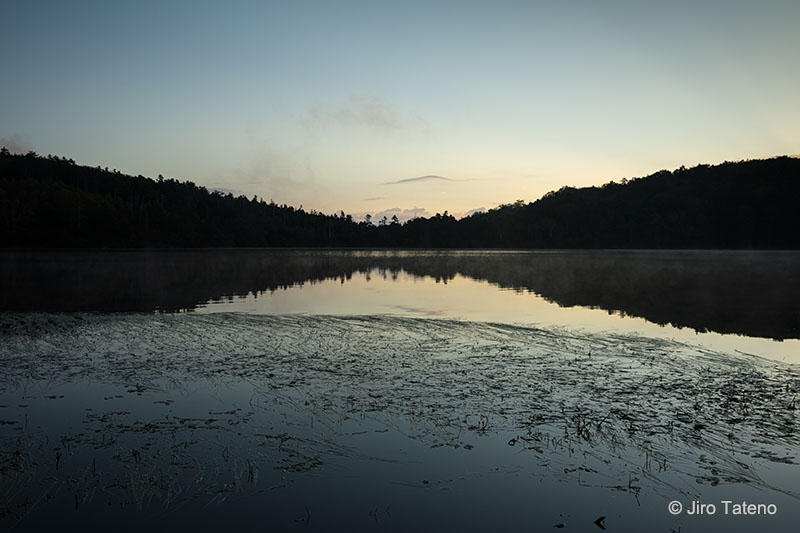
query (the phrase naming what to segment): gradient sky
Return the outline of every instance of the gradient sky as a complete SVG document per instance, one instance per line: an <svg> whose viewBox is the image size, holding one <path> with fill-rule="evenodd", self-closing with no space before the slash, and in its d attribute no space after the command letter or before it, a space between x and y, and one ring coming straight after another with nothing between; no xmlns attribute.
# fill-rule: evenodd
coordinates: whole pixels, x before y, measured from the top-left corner
<svg viewBox="0 0 800 533"><path fill-rule="evenodd" d="M166 176L329 213L425 215L446 210L459 214L521 199L529 201L564 185L583 186L646 175L664 168L800 153L800 2L604 2L423 1L147 2L52 2L1 0L0 9L0 143L10 148L73 157L80 164L108 166L133 175Z"/></svg>

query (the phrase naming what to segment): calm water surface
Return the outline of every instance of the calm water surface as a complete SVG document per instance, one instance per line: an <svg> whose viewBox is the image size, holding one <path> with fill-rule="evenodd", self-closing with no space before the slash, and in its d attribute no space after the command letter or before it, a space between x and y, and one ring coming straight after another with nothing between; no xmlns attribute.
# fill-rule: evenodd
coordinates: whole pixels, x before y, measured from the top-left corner
<svg viewBox="0 0 800 533"><path fill-rule="evenodd" d="M596 332L615 331L682 340L710 348L800 363L800 252L568 252L331 251L197 250L180 252L6 253L2 255L3 292L0 296L0 311L174 312L179 311L267 314L386 315L552 326Z"/></svg>
<svg viewBox="0 0 800 533"><path fill-rule="evenodd" d="M800 394L800 254L720 252L522 252L186 250L182 251L21 252L0 254L0 528L23 531L62 528L141 530L248 528L313 531L481 531L498 529L608 531L794 531L800 516L800 438L796 407ZM723 516L722 500L775 504L778 513L764 516ZM673 499L690 508L693 501L716 504L716 516L671 515L666 508Z"/></svg>

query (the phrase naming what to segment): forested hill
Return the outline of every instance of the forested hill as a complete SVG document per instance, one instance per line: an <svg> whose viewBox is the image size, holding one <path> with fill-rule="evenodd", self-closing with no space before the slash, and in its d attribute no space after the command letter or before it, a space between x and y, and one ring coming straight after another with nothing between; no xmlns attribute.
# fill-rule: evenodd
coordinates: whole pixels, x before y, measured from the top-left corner
<svg viewBox="0 0 800 533"><path fill-rule="evenodd" d="M39 156L33 153L14 155L4 152L0 156L0 247L232 247L267 246L356 246L368 238L369 228L355 223L347 216L330 216L291 207L208 190L189 181L126 175L104 169L76 165L71 159Z"/></svg>
<svg viewBox="0 0 800 533"><path fill-rule="evenodd" d="M800 249L800 217L796 216L800 187L800 159L787 157L747 161L659 172L647 177L581 189L565 187L527 205L521 201L458 220L446 214L416 219L404 224L356 222L346 214L328 215L207 190L188 181L123 175L118 172L76 165L72 160L35 154L15 155L0 151L0 247L218 247L271 246L499 248L615 248Z"/></svg>
<svg viewBox="0 0 800 533"><path fill-rule="evenodd" d="M519 202L470 218L459 225L461 233L472 236L473 242L492 242L499 247L569 248L774 249L800 249L800 217L797 210L800 197L800 158L779 157L770 159L723 163L715 166L701 165L688 169L683 167L672 172L664 170L643 178L580 189L565 187L529 204Z"/></svg>

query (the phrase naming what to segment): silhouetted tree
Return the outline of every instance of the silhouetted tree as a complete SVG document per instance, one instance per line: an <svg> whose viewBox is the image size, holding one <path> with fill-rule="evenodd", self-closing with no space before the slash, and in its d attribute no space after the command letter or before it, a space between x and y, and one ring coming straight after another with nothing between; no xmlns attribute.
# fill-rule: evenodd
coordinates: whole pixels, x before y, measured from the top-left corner
<svg viewBox="0 0 800 533"><path fill-rule="evenodd" d="M800 228L794 203L800 195L800 159L785 157L661 171L649 176L585 188L564 187L528 204L520 200L458 220L447 212L427 218L416 218L401 224L395 215L374 225L368 213L359 224L343 212L333 216L247 197L227 194L159 175L157 180L77 165L73 160L55 156L41 157L34 152L16 156L6 149L0 150L0 247L98 247L333 246L475 248L703 248L800 249Z"/></svg>

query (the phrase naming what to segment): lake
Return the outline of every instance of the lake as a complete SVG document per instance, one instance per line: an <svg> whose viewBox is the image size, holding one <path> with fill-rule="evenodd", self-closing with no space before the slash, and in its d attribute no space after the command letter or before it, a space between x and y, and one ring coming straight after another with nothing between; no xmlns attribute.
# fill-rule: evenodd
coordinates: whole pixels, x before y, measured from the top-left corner
<svg viewBox="0 0 800 533"><path fill-rule="evenodd" d="M724 252L181 250L169 251L3 252L0 256L0 360L0 528L22 531L57 527L121 530L242 527L311 531L493 530L500 528L631 531L794 531L800 515L800 440L796 408L800 382L800 252ZM745 501L761 514L734 514ZM700 504L713 504L701 515L687 513ZM684 510L672 515L669 502L679 502Z"/></svg>

